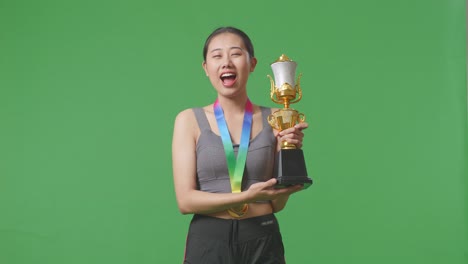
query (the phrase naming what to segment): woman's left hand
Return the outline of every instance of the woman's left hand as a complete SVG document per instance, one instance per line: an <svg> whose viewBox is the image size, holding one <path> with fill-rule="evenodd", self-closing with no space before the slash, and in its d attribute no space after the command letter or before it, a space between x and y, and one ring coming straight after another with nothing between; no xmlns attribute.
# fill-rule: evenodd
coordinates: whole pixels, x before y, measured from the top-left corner
<svg viewBox="0 0 468 264"><path fill-rule="evenodd" d="M284 130L278 133L277 138L278 138L278 142L283 142L285 141L292 144L296 145L296 147L300 149L302 147L303 143L304 133L301 131L308 127L308 123L304 122L296 124L294 127L292 127Z"/></svg>

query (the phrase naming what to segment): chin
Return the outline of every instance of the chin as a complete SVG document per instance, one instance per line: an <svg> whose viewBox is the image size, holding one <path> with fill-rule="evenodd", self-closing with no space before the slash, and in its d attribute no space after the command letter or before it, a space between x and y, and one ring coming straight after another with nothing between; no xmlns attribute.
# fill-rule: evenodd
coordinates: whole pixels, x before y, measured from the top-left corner
<svg viewBox="0 0 468 264"><path fill-rule="evenodd" d="M243 95L244 91L242 90L237 89L233 89L231 90L224 90L221 94L226 97L231 98L235 98L241 95Z"/></svg>

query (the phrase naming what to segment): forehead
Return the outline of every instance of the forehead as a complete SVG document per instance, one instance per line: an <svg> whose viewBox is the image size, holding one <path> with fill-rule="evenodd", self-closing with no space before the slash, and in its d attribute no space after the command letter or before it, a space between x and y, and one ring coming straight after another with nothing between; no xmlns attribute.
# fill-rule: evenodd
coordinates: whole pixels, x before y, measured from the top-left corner
<svg viewBox="0 0 468 264"><path fill-rule="evenodd" d="M208 46L208 50L211 51L217 49L229 49L233 47L239 47L243 49L245 49L246 48L243 41L241 37L235 34L231 33L222 33L212 38Z"/></svg>

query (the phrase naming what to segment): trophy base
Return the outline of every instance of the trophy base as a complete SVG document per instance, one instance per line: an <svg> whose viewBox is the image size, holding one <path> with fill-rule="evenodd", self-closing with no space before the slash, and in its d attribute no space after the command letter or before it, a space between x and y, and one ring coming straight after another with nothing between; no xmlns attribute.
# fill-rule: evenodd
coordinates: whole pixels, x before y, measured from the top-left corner
<svg viewBox="0 0 468 264"><path fill-rule="evenodd" d="M312 179L307 176L307 172L303 152L301 149L281 149L278 154L277 159L277 165L275 174L277 181L275 188L283 188L294 185L302 184L304 187L304 189L309 187L313 183Z"/></svg>

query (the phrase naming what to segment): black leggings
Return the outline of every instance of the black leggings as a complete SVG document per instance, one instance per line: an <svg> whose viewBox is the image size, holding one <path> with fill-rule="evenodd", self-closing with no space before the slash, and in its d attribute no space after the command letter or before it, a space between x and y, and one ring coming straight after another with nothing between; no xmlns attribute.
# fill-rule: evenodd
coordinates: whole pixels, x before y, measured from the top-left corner
<svg viewBox="0 0 468 264"><path fill-rule="evenodd" d="M267 215L239 220L231 220L199 215L194 215L190 225L186 245L184 263L191 264L284 264L284 249L278 223L274 214Z"/></svg>

